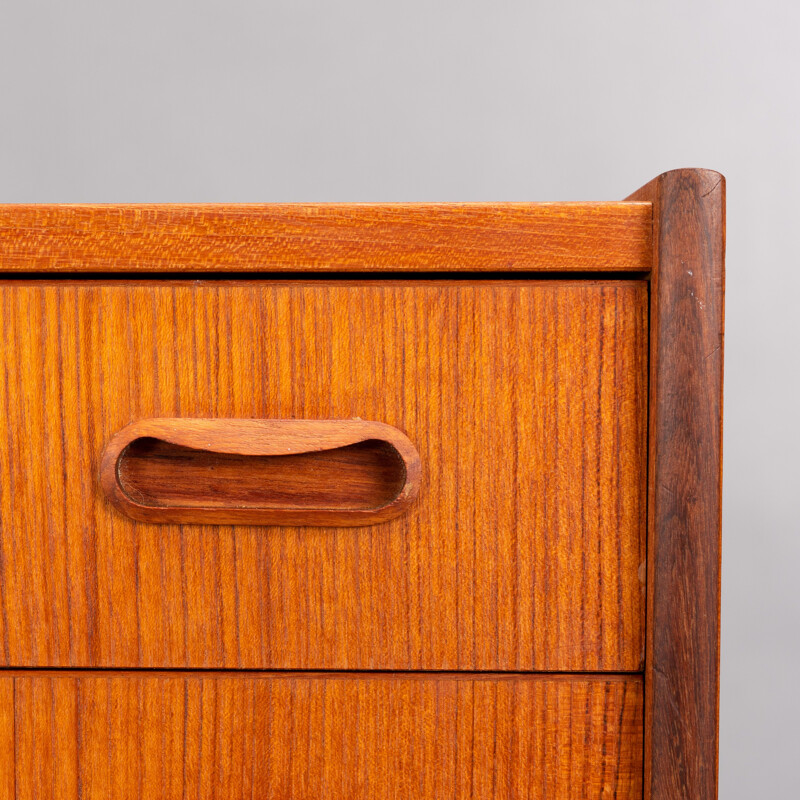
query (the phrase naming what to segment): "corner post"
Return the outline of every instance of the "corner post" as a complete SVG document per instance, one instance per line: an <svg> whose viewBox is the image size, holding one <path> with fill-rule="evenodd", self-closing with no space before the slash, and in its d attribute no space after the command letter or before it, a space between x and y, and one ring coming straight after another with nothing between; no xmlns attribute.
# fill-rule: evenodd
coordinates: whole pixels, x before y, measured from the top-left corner
<svg viewBox="0 0 800 800"><path fill-rule="evenodd" d="M654 252L650 302L650 376L649 409L647 616L645 667L645 754L644 775L646 800L713 800L717 799L720 606L722 401L724 308L725 180L721 174L707 170L687 169L666 172L626 199L652 202Z"/></svg>

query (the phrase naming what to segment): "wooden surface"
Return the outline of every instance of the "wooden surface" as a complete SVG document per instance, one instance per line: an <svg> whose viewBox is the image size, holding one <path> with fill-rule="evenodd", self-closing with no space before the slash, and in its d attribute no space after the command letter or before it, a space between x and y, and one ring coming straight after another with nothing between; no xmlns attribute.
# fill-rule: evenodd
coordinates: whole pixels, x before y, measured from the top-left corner
<svg viewBox="0 0 800 800"><path fill-rule="evenodd" d="M642 587L645 537L647 285L644 281L533 281L512 282L194 283L6 283L0 287L0 406L6 420L0 432L0 661L15 666L545 670L624 671L642 667L644 621ZM134 419L165 416L379 420L403 430L419 450L423 467L421 494L409 513L382 525L354 529L185 526L137 523L120 514L105 499L98 480L101 453L112 435Z"/></svg>
<svg viewBox="0 0 800 800"><path fill-rule="evenodd" d="M152 515L149 521L176 521L171 513L210 509L223 512L220 523L247 522L237 515L241 510L254 515L253 524L268 524L262 513L304 510L312 518L308 524L324 524L317 514L342 513L344 524L353 524L345 515L351 511L367 511L387 505L396 499L405 482L405 470L397 452L386 443L375 440L317 452L282 456L244 456L178 446L153 438L139 438L126 447L119 459L117 474L121 490ZM189 515L185 521L198 522ZM271 524L282 522L278 517Z"/></svg>
<svg viewBox="0 0 800 800"><path fill-rule="evenodd" d="M378 524L404 513L418 495L421 469L418 452L403 433L390 425L364 420L230 419L159 418L134 421L112 437L101 459L100 480L107 497L125 514L141 521L187 523L356 526Z"/></svg>
<svg viewBox="0 0 800 800"><path fill-rule="evenodd" d="M651 328L649 488L647 697L645 779L648 800L711 800L717 796L720 602L722 393L724 312L725 180L720 174L706 170L679 170L662 175L633 196L653 202L656 249L651 298Z"/></svg>
<svg viewBox="0 0 800 800"><path fill-rule="evenodd" d="M225 271L449 271L646 271L652 262L650 203L496 203L480 204L141 205L0 205L0 271L121 272L144 271L220 272Z"/></svg>
<svg viewBox="0 0 800 800"><path fill-rule="evenodd" d="M642 677L618 678L441 675L423 676L363 675L141 675L19 675L0 679L0 747L8 745L11 734L16 751L16 770L0 771L0 800L46 798L69 800L100 798L273 798L351 800L363 798L475 798L558 799L613 798L632 800L641 798L642 722Z"/></svg>
<svg viewBox="0 0 800 800"><path fill-rule="evenodd" d="M4 672L0 672L0 800L16 800L16 782L15 777L16 755L15 698L15 679Z"/></svg>

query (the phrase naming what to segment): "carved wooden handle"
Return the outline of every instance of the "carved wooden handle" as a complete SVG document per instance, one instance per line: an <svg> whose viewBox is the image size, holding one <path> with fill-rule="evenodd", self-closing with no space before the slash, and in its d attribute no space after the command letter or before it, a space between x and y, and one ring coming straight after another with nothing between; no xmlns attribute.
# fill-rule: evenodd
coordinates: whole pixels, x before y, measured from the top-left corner
<svg viewBox="0 0 800 800"><path fill-rule="evenodd" d="M419 455L406 435L388 424L359 420L281 420L158 418L135 421L115 434L106 447L101 461L100 479L104 492L120 511L135 519L148 522L272 525L357 526L379 523L403 513L416 497L420 486L421 467Z"/></svg>

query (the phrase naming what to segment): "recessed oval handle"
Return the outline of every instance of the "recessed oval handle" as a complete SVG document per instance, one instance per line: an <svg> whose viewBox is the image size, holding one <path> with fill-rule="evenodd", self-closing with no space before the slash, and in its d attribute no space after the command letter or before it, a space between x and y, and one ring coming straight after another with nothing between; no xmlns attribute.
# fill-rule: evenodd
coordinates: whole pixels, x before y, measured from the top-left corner
<svg viewBox="0 0 800 800"><path fill-rule="evenodd" d="M136 421L117 432L107 444L101 462L100 481L105 494L116 507L131 518L145 522L276 525L359 526L379 523L402 514L418 494L422 466L416 448L402 431L384 423L360 420L292 420L156 418Z"/></svg>

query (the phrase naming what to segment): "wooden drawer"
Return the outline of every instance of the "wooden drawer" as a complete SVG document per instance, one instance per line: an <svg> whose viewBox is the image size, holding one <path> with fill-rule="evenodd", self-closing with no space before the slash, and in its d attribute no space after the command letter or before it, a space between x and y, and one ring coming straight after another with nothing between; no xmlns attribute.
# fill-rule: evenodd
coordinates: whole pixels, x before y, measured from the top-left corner
<svg viewBox="0 0 800 800"><path fill-rule="evenodd" d="M13 282L0 287L3 333L0 354L0 404L7 417L0 434L0 503L4 584L0 656L11 666L608 671L638 670L643 658L646 458L647 285L639 280L252 282ZM172 525L135 521L111 506L98 484L101 453L113 435L134 420L154 418L366 419L388 424L405 432L421 456L420 497L399 517L375 526L351 528Z"/></svg>
<svg viewBox="0 0 800 800"><path fill-rule="evenodd" d="M200 798L286 798L316 800L350 798L614 798L638 800L642 792L642 676L597 678L534 676L469 676L454 674L403 676L359 674L278 674L267 676L172 674L59 674L0 677L0 759L9 764L16 752L16 771L0 772L0 800L52 797L67 800L115 797Z"/></svg>

